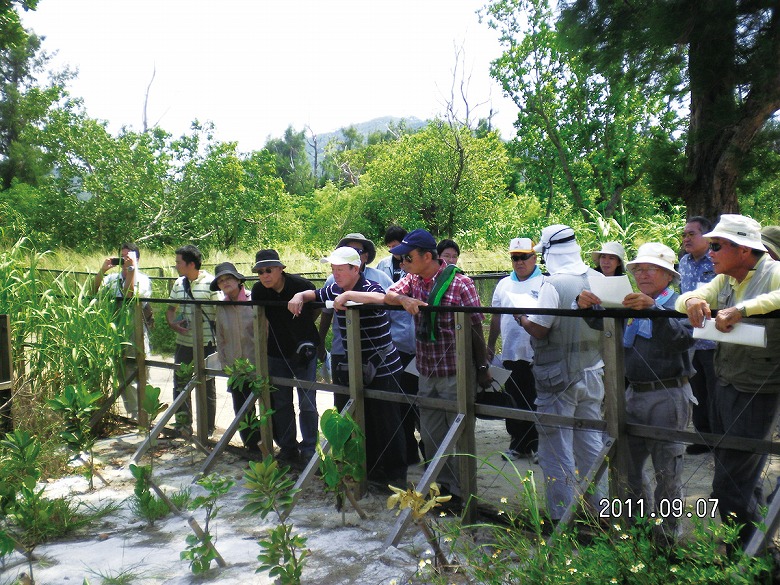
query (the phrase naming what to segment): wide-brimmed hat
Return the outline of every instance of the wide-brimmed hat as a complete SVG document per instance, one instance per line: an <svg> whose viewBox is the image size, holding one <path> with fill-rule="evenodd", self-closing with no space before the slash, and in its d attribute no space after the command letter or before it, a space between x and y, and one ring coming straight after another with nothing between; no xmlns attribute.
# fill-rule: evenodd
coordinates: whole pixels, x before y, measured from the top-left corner
<svg viewBox="0 0 780 585"><path fill-rule="evenodd" d="M625 251L622 245L617 242L606 242L601 245L600 250L590 252L592 261L598 265L600 254L610 254L618 257L622 268L625 269L626 258L625 257Z"/></svg>
<svg viewBox="0 0 780 585"><path fill-rule="evenodd" d="M284 268L286 267L280 260L278 253L275 249L266 249L256 252L256 262L252 269L253 272L257 272L259 269L269 267L279 267Z"/></svg>
<svg viewBox="0 0 780 585"><path fill-rule="evenodd" d="M678 283L680 279L680 274L675 269L675 263L678 257L671 248L661 243L652 242L644 244L639 248L636 258L626 264L626 269L633 273L633 269L636 265L645 263L655 265L665 269L673 274L673 282Z"/></svg>
<svg viewBox="0 0 780 585"><path fill-rule="evenodd" d="M424 229L415 229L404 237L401 243L389 250L390 253L397 256L403 255L417 249L426 250L436 250L437 244L435 239L430 232Z"/></svg>
<svg viewBox="0 0 780 585"><path fill-rule="evenodd" d="M515 238L510 241L509 248L509 253L534 253L534 245L533 241L529 238Z"/></svg>
<svg viewBox="0 0 780 585"><path fill-rule="evenodd" d="M333 251L330 255L320 260L321 263L329 263L335 265L352 265L360 268L362 265L362 261L358 252L354 248L347 246L342 246Z"/></svg>
<svg viewBox="0 0 780 585"><path fill-rule="evenodd" d="M569 226L561 224L556 224L543 228L539 243L534 246L533 250L539 253L546 254L564 254L579 253L580 249L579 244L577 244L574 230Z"/></svg>
<svg viewBox="0 0 780 585"><path fill-rule="evenodd" d="M351 233L344 236L338 243L337 248L348 246L349 242L357 242L361 244L364 252L368 255L366 264L372 263L376 256L376 249L373 242L360 233Z"/></svg>
<svg viewBox="0 0 780 585"><path fill-rule="evenodd" d="M703 237L710 238L719 237L730 241L740 246L744 246L761 251L768 251L761 240L761 225L755 220L746 216L735 214L723 214L718 223L713 230L703 235Z"/></svg>
<svg viewBox="0 0 780 585"><path fill-rule="evenodd" d="M235 277L241 283L245 283L246 277L237 271L236 267L231 262L224 262L219 264L215 268L215 274L214 278L210 284L210 290L216 292L219 288L217 281L221 276L228 275Z"/></svg>
<svg viewBox="0 0 780 585"><path fill-rule="evenodd" d="M773 225L769 226L766 226L761 229L761 236L762 242L769 252L773 253L775 258L780 258L780 226Z"/></svg>

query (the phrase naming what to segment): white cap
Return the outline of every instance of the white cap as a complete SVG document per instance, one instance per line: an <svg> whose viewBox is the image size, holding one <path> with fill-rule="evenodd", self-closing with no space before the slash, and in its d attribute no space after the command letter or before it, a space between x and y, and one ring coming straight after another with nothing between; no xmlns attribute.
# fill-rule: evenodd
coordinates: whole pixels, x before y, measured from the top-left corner
<svg viewBox="0 0 780 585"><path fill-rule="evenodd" d="M712 231L703 235L703 237L711 238L718 237L726 239L740 246L745 246L754 249L767 252L767 249L762 242L761 235L761 225L755 220L746 216L735 214L723 214L718 223Z"/></svg>
<svg viewBox="0 0 780 585"><path fill-rule="evenodd" d="M509 253L530 253L534 252L534 245L533 241L529 238L515 238L510 241L509 247Z"/></svg>
<svg viewBox="0 0 780 585"><path fill-rule="evenodd" d="M345 246L344 247L340 247L335 250L328 256L320 260L321 263L329 263L333 265L352 265L360 268L362 264L359 253L354 248Z"/></svg>
<svg viewBox="0 0 780 585"><path fill-rule="evenodd" d="M680 275L675 269L675 264L677 257L674 251L669 247L661 243L652 242L644 244L639 248L636 258L626 264L626 268L633 273L633 267L639 264L652 264L665 269L673 274L675 283L679 282Z"/></svg>

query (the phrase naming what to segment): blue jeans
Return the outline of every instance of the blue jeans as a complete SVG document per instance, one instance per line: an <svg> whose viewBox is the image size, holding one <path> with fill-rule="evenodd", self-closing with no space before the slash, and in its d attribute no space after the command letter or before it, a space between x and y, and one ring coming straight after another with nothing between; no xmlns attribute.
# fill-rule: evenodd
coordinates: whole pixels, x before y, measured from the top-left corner
<svg viewBox="0 0 780 585"><path fill-rule="evenodd" d="M297 387L299 406L299 421L302 438L300 450L306 457L314 453L318 438L318 413L316 403L316 389L313 383L316 378L316 357L303 364L298 362L297 356L289 359L268 356L269 375L300 380L305 383ZM280 449L288 454L293 454L299 450L292 387L273 384L276 390L271 393L272 407L275 411L272 417L274 439Z"/></svg>

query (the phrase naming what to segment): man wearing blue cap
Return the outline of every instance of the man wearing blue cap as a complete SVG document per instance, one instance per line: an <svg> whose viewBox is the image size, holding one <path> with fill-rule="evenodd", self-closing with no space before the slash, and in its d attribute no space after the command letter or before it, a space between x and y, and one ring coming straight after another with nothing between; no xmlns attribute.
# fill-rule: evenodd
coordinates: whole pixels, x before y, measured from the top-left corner
<svg viewBox="0 0 780 585"><path fill-rule="evenodd" d="M430 306L480 306L480 300L473 282L456 267L439 260L434 237L425 229L418 229L407 234L399 245L389 250L391 254L398 255L403 259L403 268L408 273L390 288L385 298L386 304L401 305L414 316L416 329L416 365L420 374L418 395L422 397L440 398L454 401L457 397L455 342L455 315L451 312L421 312L419 308ZM423 443L433 452L437 451L454 420L456 414L437 409L420 407L420 414ZM478 381L483 388L491 384L492 378L488 370L487 352L482 329L483 313L471 313L473 349ZM450 491L455 501L461 496L458 478L453 464L449 462L441 469L440 480L443 489Z"/></svg>

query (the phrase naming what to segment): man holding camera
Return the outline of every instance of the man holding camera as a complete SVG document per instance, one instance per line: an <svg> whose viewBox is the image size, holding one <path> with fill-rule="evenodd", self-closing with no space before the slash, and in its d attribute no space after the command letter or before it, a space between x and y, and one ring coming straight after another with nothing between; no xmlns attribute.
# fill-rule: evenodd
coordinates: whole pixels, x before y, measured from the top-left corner
<svg viewBox="0 0 780 585"><path fill-rule="evenodd" d="M315 386L317 360L316 356L319 337L315 322L319 312L307 307L296 318L283 306L265 306L265 311L268 322L268 362L270 375L300 380L310 384L298 385L299 419L302 442L298 445L292 387L276 385L276 389L271 395L272 407L275 411L272 418L274 439L280 449L279 459L293 463L300 457L307 461L314 455L318 436L318 417ZM251 294L252 301L290 301L296 293L316 289L311 282L296 275L287 274L276 250L266 249L257 252L253 272L258 274L259 282L254 285Z"/></svg>
<svg viewBox="0 0 780 585"><path fill-rule="evenodd" d="M151 281L147 275L138 270L138 261L140 257L139 247L135 244L130 242L122 244L119 257L109 257L105 259L93 282L93 292L96 293L102 289L117 301L117 315L127 299L137 296L141 298L148 298L152 296L152 290ZM138 399L137 388L129 385L122 390L122 397L127 414L131 418L136 419L138 415ZM149 353L150 349L148 328L151 324L151 316L149 320L145 319L144 328L144 353ZM123 357L128 358L134 358L134 351L131 347ZM144 316L151 315L149 305L145 303ZM120 271L105 275L116 266L120 266ZM123 359L123 370L127 370L127 359ZM130 335L132 340L132 329Z"/></svg>

